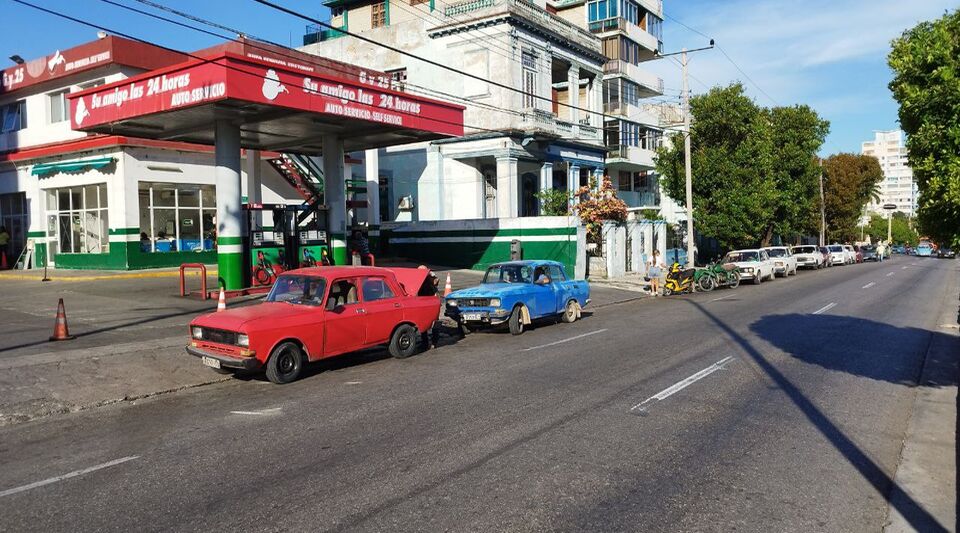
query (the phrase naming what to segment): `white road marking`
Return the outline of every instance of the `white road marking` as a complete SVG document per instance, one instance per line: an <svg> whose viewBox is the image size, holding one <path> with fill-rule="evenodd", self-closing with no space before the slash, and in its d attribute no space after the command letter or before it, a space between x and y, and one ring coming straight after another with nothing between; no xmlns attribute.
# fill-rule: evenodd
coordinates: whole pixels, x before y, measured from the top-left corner
<svg viewBox="0 0 960 533"><path fill-rule="evenodd" d="M531 347L520 350L522 351L529 351L533 350L552 346L568 342L589 336L607 331L607 328L602 329L586 333L569 338L561 340L546 344Z"/></svg>
<svg viewBox="0 0 960 533"><path fill-rule="evenodd" d="M90 467L40 481L9 489L0 492L0 497L4 497L54 483L120 464L126 462L137 459L141 456L128 456Z"/></svg>
<svg viewBox="0 0 960 533"><path fill-rule="evenodd" d="M871 282L866 285L862 287L862 289L866 289L871 287L875 285L875 282Z"/></svg>
<svg viewBox="0 0 960 533"><path fill-rule="evenodd" d="M733 295L728 295L726 296L716 298L709 301L712 302L723 300L732 296Z"/></svg>
<svg viewBox="0 0 960 533"><path fill-rule="evenodd" d="M344 385L357 385L362 384L362 381L349 381L344 383L346 384Z"/></svg>
<svg viewBox="0 0 960 533"><path fill-rule="evenodd" d="M812 313L813 315L821 314L831 309L837 305L836 303L832 302Z"/></svg>
<svg viewBox="0 0 960 533"><path fill-rule="evenodd" d="M723 368L729 361L733 360L733 356L729 356L708 367L676 383L645 400L633 406L630 410L632 412L636 410L644 411L644 406L653 401L661 401L669 397L696 382Z"/></svg>
<svg viewBox="0 0 960 533"><path fill-rule="evenodd" d="M904 266L903 265L902 270L908 269L909 268L908 266Z"/></svg>
<svg viewBox="0 0 960 533"><path fill-rule="evenodd" d="M895 274L895 272L888 272L890 273L886 274L887 277L891 276Z"/></svg>
<svg viewBox="0 0 960 533"><path fill-rule="evenodd" d="M230 414L247 415L266 415L278 413L282 408L270 408L257 411L231 411Z"/></svg>

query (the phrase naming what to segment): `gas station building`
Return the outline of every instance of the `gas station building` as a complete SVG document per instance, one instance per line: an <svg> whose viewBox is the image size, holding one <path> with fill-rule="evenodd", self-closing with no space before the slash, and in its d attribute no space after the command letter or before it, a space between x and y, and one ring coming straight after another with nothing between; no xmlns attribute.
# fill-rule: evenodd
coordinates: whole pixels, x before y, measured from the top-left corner
<svg viewBox="0 0 960 533"><path fill-rule="evenodd" d="M379 193L375 168L369 180L362 161L347 157L350 152L463 135L463 107L390 89L388 75L244 38L187 55L111 36L5 70L0 95L0 220L14 236L14 245L35 266L49 264L61 268L131 269L217 261L220 278L229 290L247 286L258 262L309 263L324 248L338 265L347 261L346 242L350 231L366 231L371 198Z"/></svg>

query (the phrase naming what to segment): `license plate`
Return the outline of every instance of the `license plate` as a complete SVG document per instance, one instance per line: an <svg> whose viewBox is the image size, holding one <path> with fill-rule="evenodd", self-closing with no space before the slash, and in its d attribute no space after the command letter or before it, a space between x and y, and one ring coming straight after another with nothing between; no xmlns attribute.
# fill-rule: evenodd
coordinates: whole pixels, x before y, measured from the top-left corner
<svg viewBox="0 0 960 533"><path fill-rule="evenodd" d="M219 369L221 368L221 363L219 360L209 357L204 356L200 359L204 365L214 368Z"/></svg>
<svg viewBox="0 0 960 533"><path fill-rule="evenodd" d="M464 320L469 321L478 321L482 320L482 315L478 313L465 313L463 316Z"/></svg>

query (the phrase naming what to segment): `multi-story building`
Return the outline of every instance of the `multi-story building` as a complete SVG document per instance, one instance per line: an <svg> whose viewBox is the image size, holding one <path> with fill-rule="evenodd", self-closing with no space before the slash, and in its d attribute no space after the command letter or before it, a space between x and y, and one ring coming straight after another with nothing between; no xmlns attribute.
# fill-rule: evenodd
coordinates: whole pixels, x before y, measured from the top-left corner
<svg viewBox="0 0 960 533"><path fill-rule="evenodd" d="M655 150L661 145L663 135L661 107L644 102L646 98L662 95L664 88L662 79L643 69L642 63L656 58L656 54L662 51L663 6L661 0L558 0L554 5L560 16L586 29L601 39L603 52L608 60L604 66L603 98L605 118L604 139L608 152L606 162L607 172L622 199L631 207L650 209L661 209L660 187L654 169Z"/></svg>
<svg viewBox="0 0 960 533"><path fill-rule="evenodd" d="M876 131L874 141L866 141L862 143L861 154L877 157L884 175L884 179L880 186L881 197L879 202L872 202L866 207L869 212L882 213L884 204L896 204L897 210L912 217L916 214L918 190L910 167L902 130Z"/></svg>
<svg viewBox="0 0 960 533"><path fill-rule="evenodd" d="M613 61L603 52L601 34L589 31L586 13L579 19L572 14L578 7L513 0L470 0L450 3L443 0L327 0L324 4L331 8L330 25L412 54L402 54L332 30L308 28L302 50L389 72L393 83L407 91L437 96L465 104L463 138L373 150L363 157L378 159L381 188L378 216L370 221L437 220L534 216L542 213L537 193L549 189L573 191L605 172L605 127L619 127L619 121L604 124L604 91L630 84L630 100L616 98L624 117L639 110L638 95L658 94L660 81L637 70L635 61L618 56ZM639 147L641 134L631 129L621 137L639 145L634 154L620 144L620 129L609 138L617 140L616 160L639 170L652 170L651 153ZM651 33L643 33L644 49L624 47L631 54L651 56L658 43ZM454 68L455 72L416 58L421 57ZM623 31L637 33L641 27L635 24Z"/></svg>

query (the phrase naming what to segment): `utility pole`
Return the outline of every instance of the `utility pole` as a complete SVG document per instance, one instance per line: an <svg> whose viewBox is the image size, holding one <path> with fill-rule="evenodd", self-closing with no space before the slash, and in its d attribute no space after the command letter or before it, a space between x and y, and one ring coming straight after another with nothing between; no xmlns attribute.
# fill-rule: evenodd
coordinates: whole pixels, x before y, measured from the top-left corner
<svg viewBox="0 0 960 533"><path fill-rule="evenodd" d="M694 235L692 191L691 133L690 116L687 64L687 51L684 47L681 52L683 109L684 129L685 175L685 187L687 219L686 224L687 232L687 269L695 268L694 247Z"/></svg>
<svg viewBox="0 0 960 533"><path fill-rule="evenodd" d="M825 212L824 193L823 182L822 159L818 159L818 163L820 167L819 181L820 199L820 223L819 246L825 246Z"/></svg>

